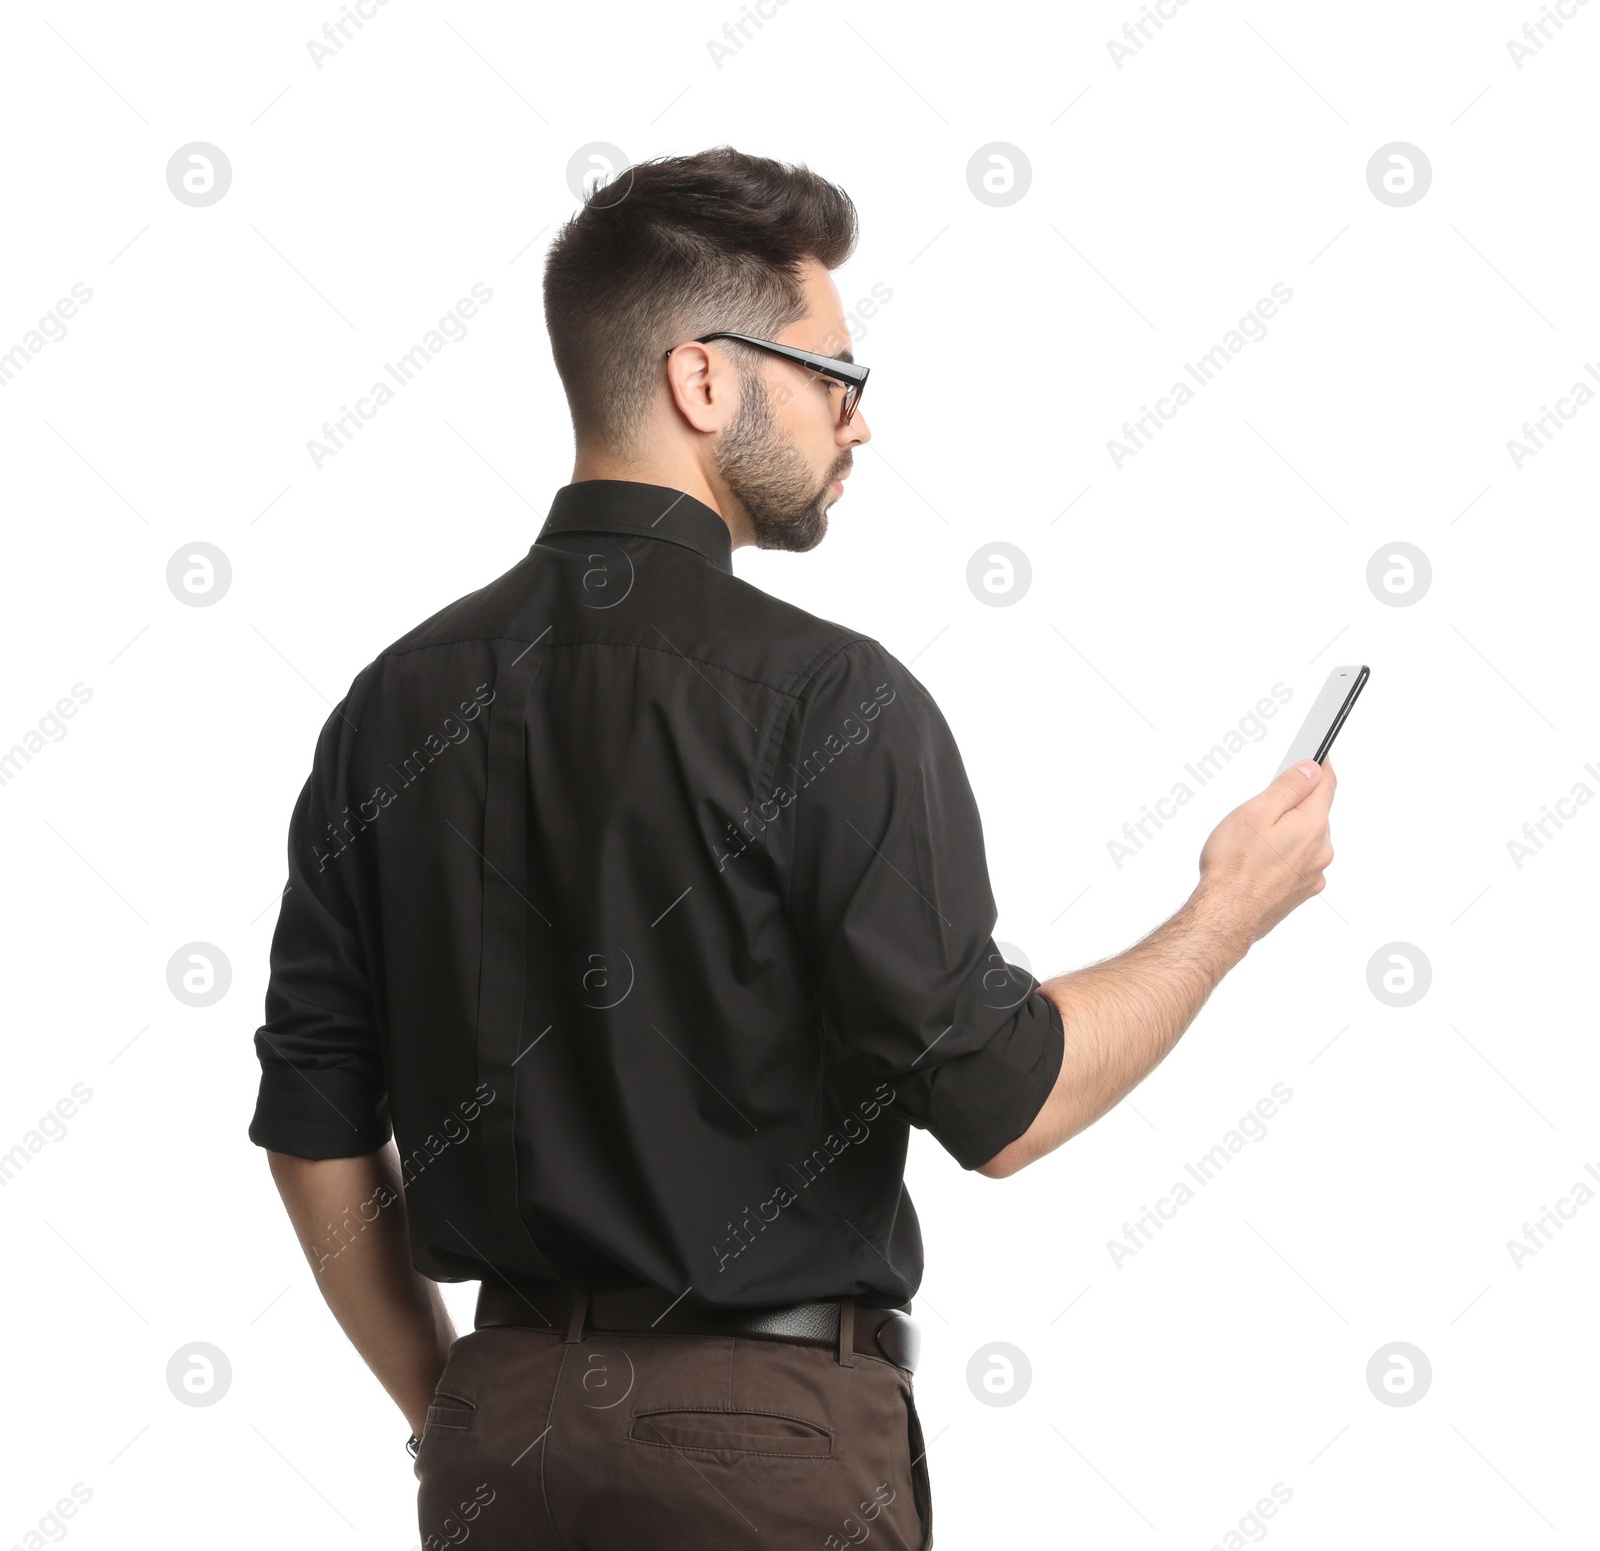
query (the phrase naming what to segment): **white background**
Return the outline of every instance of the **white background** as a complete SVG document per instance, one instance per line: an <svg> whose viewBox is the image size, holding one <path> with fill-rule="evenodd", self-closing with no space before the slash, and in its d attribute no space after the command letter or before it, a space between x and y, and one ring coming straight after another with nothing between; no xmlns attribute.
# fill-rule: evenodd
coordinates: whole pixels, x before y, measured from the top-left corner
<svg viewBox="0 0 1600 1551"><path fill-rule="evenodd" d="M2 1543L20 1540L78 1480L94 1495L66 1528L74 1545L411 1547L418 1540L405 1425L325 1312L246 1126L287 817L327 710L382 645L522 557L572 464L568 425L541 318L541 253L574 208L568 161L596 141L636 159L723 144L806 164L846 187L864 218L860 252L836 278L848 308L881 283L893 296L858 333L872 432L822 548L804 557L738 553L740 575L883 641L933 690L958 735L984 815L1002 938L1042 976L1116 954L1182 903L1209 826L1265 783L1330 666L1370 662L1373 678L1338 747L1330 887L1255 948L1132 1101L1015 1181L984 1181L917 1134L909 1174L928 1244L918 1396L931 1451L939 1546L1211 1547L1230 1531L1279 1544L1592 1545L1600 1203L1517 1268L1506 1243L1600 1163L1592 1002L1594 804L1517 867L1506 845L1600 763L1593 676L1595 405L1518 468L1506 443L1599 362L1593 181L1600 4L1582 9L1518 70L1508 49L1535 3L1238 7L1193 0L1117 68L1106 43L1140 12L1134 1L937 14L920 5L787 3L720 68L709 50L735 3L583 9L389 2L319 70L306 45L338 11L329 4L5 7L2 352L80 281L94 298L0 390L5 545L0 750L22 740L77 683L93 696L0 790L7 976L0 1152L82 1082L93 1096L2 1188L8 1342ZM495 294L459 340L319 472L305 444L479 281ZM1281 281L1294 300L1139 454L1116 467L1106 442ZM1266 1131L1120 1269L1106 1246L1280 1081L1294 1093ZM1279 717L1119 870L1106 845L1280 682L1294 695ZM167 1391L167 1360L196 1340L227 1353L233 1382L221 1404L188 1408ZM193 940L221 947L233 967L229 994L198 1010L168 992L167 960ZM195 209L168 192L167 160L191 140L221 147L234 173L225 198ZM200 540L228 555L233 584L213 607L183 607L165 583L169 557ZM1368 189L1368 158L1392 140L1421 147L1434 173L1424 199L1392 208ZM1002 540L1028 555L1033 584L1012 607L985 607L965 582L971 556ZM1433 1383L1416 1405L1381 1405L1366 1384L1368 1359L1394 1341L1426 1352ZM970 1358L997 1340L1028 1354L1032 1387L1011 1406L980 1405L965 1380ZM1368 990L1368 960L1394 941L1421 949L1434 977L1421 1001L1395 1009ZM1020 148L1032 169L1026 196L997 208L968 190L968 161L991 141ZM1368 559L1398 540L1429 557L1432 587L1403 608L1368 589ZM1280 1481L1293 1495L1270 1522L1237 1524ZM446 1290L467 1329L475 1283Z"/></svg>

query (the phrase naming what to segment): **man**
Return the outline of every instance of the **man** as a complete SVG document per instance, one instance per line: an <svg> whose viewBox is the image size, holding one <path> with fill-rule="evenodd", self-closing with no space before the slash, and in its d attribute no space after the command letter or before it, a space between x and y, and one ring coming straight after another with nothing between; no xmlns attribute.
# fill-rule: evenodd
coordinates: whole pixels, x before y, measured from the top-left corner
<svg viewBox="0 0 1600 1551"><path fill-rule="evenodd" d="M1297 766L1225 820L1205 844L1196 892L1166 924L1120 957L1039 985L999 956L979 816L949 729L922 685L876 641L769 597L731 574L734 547L813 548L869 431L833 271L853 250L857 219L847 196L808 171L722 149L640 165L592 198L553 243L545 275L547 321L576 430L576 467L523 561L403 637L362 671L324 728L290 828L288 885L274 942L253 1124L331 1310L412 1425L423 1546L643 1548L758 1546L931 1545L927 1468L912 1393L922 1242L902 1181L909 1126L927 1128L962 1165L999 1179L1036 1160L1106 1112L1161 1060L1249 945L1324 885L1333 772ZM435 1283L480 1280L475 1330L456 1340Z"/></svg>

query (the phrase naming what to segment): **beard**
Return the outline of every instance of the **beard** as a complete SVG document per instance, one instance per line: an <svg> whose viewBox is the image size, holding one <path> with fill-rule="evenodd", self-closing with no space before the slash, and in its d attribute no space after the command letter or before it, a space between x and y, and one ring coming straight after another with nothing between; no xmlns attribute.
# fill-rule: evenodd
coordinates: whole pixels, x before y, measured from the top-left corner
<svg viewBox="0 0 1600 1551"><path fill-rule="evenodd" d="M783 439L775 421L764 383L759 376L741 374L740 407L714 452L717 471L748 514L758 548L803 553L816 547L826 534L829 486L836 473L819 484L799 451ZM847 456L838 473L849 469Z"/></svg>

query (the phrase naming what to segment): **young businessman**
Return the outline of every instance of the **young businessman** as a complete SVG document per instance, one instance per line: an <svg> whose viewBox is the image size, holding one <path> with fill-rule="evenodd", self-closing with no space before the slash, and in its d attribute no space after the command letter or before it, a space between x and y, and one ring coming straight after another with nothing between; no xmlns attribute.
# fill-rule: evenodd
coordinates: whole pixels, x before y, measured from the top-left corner
<svg viewBox="0 0 1600 1551"><path fill-rule="evenodd" d="M722 149L639 165L593 196L553 243L545 274L547 322L577 436L576 466L524 560L404 636L364 669L324 728L290 827L289 880L273 945L252 1140L262 1146L328 1305L412 1426L423 1546L640 1548L843 1546L863 1524L880 1548L932 1544L927 1471L912 1391L922 1244L902 1173L910 1125L930 1130L961 1165L999 1179L1033 1162L1106 1113L1161 1060L1250 945L1324 885L1334 772L1298 765L1225 819L1205 843L1195 892L1166 923L1119 957L1039 984L1000 958L978 813L948 728L924 687L874 640L773 599L732 575L733 548L814 548L869 430L833 271L853 250L857 218L846 195L808 171ZM435 1284L480 1280L474 1331L456 1339Z"/></svg>

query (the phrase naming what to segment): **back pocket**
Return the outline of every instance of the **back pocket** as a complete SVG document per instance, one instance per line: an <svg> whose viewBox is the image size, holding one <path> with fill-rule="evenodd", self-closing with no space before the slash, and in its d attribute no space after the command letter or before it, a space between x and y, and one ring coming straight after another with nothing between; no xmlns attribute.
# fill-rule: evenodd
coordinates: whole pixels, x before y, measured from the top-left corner
<svg viewBox="0 0 1600 1551"><path fill-rule="evenodd" d="M639 1413L634 1416L630 1437L633 1441L671 1448L700 1450L731 1455L763 1455L796 1458L832 1458L832 1436L826 1429L802 1419L762 1412L670 1409Z"/></svg>
<svg viewBox="0 0 1600 1551"><path fill-rule="evenodd" d="M437 1394L427 1410L425 1432L464 1432L469 1428L475 1413L474 1403L459 1397L445 1394Z"/></svg>

